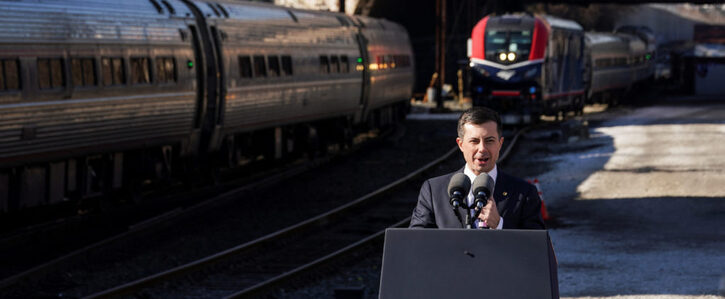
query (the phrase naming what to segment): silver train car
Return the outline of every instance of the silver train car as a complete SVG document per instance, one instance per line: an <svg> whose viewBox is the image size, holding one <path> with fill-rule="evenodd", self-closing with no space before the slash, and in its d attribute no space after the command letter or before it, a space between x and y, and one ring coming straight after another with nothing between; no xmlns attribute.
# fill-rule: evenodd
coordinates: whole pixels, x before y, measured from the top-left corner
<svg viewBox="0 0 725 299"><path fill-rule="evenodd" d="M234 167L261 157L275 159L323 148L327 142L349 142L356 129L382 126L404 117L413 86L413 54L405 28L388 21L328 12L309 11L234 1L153 0L25 1L4 2L0 9L0 181L0 213L92 197L166 176L180 169Z"/></svg>
<svg viewBox="0 0 725 299"><path fill-rule="evenodd" d="M645 82L654 77L653 41L645 40L638 36L625 33L606 33L586 32L585 41L587 52L587 63L588 67L584 75L589 84L587 95L588 102L604 102L615 103L622 95L631 90L634 85Z"/></svg>

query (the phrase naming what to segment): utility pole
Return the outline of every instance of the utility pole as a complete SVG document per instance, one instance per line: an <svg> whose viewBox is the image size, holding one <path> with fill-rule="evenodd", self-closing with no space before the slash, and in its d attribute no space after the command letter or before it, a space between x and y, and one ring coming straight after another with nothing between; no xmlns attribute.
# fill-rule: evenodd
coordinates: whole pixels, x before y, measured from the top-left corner
<svg viewBox="0 0 725 299"><path fill-rule="evenodd" d="M436 0L436 71L438 74L438 79L436 83L436 93L437 107L440 111L443 107L442 87L445 82L445 62L446 50L445 46L446 30L446 0Z"/></svg>

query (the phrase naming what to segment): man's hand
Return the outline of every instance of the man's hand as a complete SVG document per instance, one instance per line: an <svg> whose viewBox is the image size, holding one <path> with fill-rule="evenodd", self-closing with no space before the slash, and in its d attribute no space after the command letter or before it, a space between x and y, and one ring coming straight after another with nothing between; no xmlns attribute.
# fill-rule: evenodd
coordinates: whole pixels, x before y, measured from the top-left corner
<svg viewBox="0 0 725 299"><path fill-rule="evenodd" d="M479 226L483 225L483 227L488 227L493 229L497 228L500 221L500 216L497 210L496 203L491 196L488 200L487 204L481 211L478 217L479 221Z"/></svg>

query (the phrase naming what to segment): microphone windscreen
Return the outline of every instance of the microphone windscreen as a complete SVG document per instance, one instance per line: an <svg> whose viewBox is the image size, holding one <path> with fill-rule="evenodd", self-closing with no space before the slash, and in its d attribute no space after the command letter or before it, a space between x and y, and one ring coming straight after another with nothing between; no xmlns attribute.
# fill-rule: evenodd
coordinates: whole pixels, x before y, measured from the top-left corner
<svg viewBox="0 0 725 299"><path fill-rule="evenodd" d="M471 183L469 178L465 174L461 173L456 173L451 179L448 186L448 194L451 195L454 191L458 191L465 196L469 191L471 187Z"/></svg>
<svg viewBox="0 0 725 299"><path fill-rule="evenodd" d="M481 191L485 193L487 197L490 197L494 188L494 182L492 178L486 173L482 173L474 179L472 188L473 190L473 195L477 194Z"/></svg>

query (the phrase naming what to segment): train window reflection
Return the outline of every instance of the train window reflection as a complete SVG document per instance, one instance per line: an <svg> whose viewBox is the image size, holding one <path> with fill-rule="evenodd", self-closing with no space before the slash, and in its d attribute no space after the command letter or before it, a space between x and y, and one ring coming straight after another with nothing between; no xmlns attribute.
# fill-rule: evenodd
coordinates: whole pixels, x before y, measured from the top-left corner
<svg viewBox="0 0 725 299"><path fill-rule="evenodd" d="M330 66L331 73L338 73L340 72L340 68L339 61L338 57L333 55L332 57L331 55Z"/></svg>
<svg viewBox="0 0 725 299"><path fill-rule="evenodd" d="M93 58L72 58L71 61L71 74L72 78L73 86L92 86L96 85L96 78L95 73L94 62Z"/></svg>
<svg viewBox="0 0 725 299"><path fill-rule="evenodd" d="M282 63L282 68L283 74L288 76L293 74L292 65L291 56L287 55L281 57Z"/></svg>
<svg viewBox="0 0 725 299"><path fill-rule="evenodd" d="M177 81L176 74L175 61L173 57L156 57L156 70L157 82L162 83L171 83Z"/></svg>
<svg viewBox="0 0 725 299"><path fill-rule="evenodd" d="M0 91L16 90L20 89L19 78L19 71L18 64L17 60L9 60L1 60L0 67Z"/></svg>
<svg viewBox="0 0 725 299"><path fill-rule="evenodd" d="M279 60L278 56L268 56L268 64L270 76L276 76L274 77L280 76L280 69Z"/></svg>
<svg viewBox="0 0 725 299"><path fill-rule="evenodd" d="M330 73L330 68L329 61L327 56L322 55L319 57L320 65L320 73L321 73L325 74Z"/></svg>
<svg viewBox="0 0 725 299"><path fill-rule="evenodd" d="M102 74L103 78L103 86L120 85L125 84L125 75L123 67L123 62L122 58L112 58L104 57L101 61Z"/></svg>
<svg viewBox="0 0 725 299"><path fill-rule="evenodd" d="M58 88L64 86L64 80L62 62L62 58L57 58L53 59L37 59L37 69L39 88L42 89Z"/></svg>
<svg viewBox="0 0 725 299"><path fill-rule="evenodd" d="M243 78L251 78L252 76L252 69L251 58L248 56L239 56L239 65L240 77Z"/></svg>
<svg viewBox="0 0 725 299"><path fill-rule="evenodd" d="M265 62L264 56L254 56L253 60L254 62L254 76L257 77L266 77L267 75L266 67Z"/></svg>
<svg viewBox="0 0 725 299"><path fill-rule="evenodd" d="M341 72L346 73L350 72L349 71L349 65L348 58L346 55L342 55L340 58L340 60Z"/></svg>
<svg viewBox="0 0 725 299"><path fill-rule="evenodd" d="M145 57L141 57L139 58L131 58L130 62L131 64L131 84L147 84L151 83L150 75L149 58Z"/></svg>

